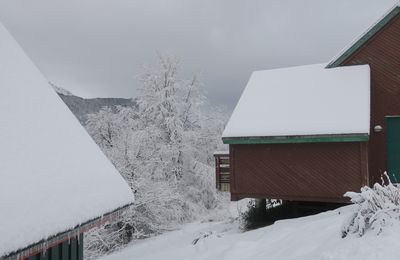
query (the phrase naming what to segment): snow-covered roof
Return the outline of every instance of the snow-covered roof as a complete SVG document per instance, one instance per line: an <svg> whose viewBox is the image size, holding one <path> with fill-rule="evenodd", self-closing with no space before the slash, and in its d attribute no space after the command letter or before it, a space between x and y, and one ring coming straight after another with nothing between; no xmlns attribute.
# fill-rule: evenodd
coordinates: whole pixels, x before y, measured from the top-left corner
<svg viewBox="0 0 400 260"><path fill-rule="evenodd" d="M62 232L133 202L133 195L128 185L86 132L17 43L0 22L0 186L0 257L56 234Z"/></svg>
<svg viewBox="0 0 400 260"><path fill-rule="evenodd" d="M344 61L353 53L362 46L373 36L389 22L393 18L397 16L400 12L400 1L399 1L382 16L375 22L367 28L364 32L359 35L354 39L344 48L336 55L331 59L327 65L328 68L335 67L339 65Z"/></svg>
<svg viewBox="0 0 400 260"><path fill-rule="evenodd" d="M240 137L264 137L287 136L320 135L351 134L369 134L370 106L370 71L368 65L350 66L328 69L324 68L326 64L310 65L253 72L249 81L223 133L223 138Z"/></svg>

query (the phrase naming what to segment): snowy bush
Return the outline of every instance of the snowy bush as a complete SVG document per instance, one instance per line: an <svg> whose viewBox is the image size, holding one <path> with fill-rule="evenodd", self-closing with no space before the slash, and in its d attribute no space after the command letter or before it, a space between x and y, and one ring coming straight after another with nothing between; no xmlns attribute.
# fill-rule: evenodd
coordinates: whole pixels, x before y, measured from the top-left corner
<svg viewBox="0 0 400 260"><path fill-rule="evenodd" d="M342 231L342 237L346 237L350 233L355 233L362 237L365 233L367 229L372 229L376 234L380 234L383 230L385 226L389 226L400 220L400 188L391 183L389 178L385 172L384 178L388 181L385 182L382 178L382 185L377 183L371 188L367 186L361 188L361 193L351 192L347 192L344 196L349 197L353 203L357 205L356 210L346 222L344 223Z"/></svg>
<svg viewBox="0 0 400 260"><path fill-rule="evenodd" d="M91 258L116 250L133 239L146 237L176 228L179 224L196 219L206 214L208 210L220 207L224 197L215 188L213 151L225 148L220 139L226 119L225 113L220 109L206 104L206 98L201 89L201 85L196 76L189 80L179 78L179 63L175 58L159 56L159 65L154 68L147 68L140 78L141 82L140 95L135 99L136 107L119 107L113 110L105 108L95 114L89 116L86 126L89 133L125 179L135 193L135 202L120 221L91 232L87 235L87 255Z"/></svg>

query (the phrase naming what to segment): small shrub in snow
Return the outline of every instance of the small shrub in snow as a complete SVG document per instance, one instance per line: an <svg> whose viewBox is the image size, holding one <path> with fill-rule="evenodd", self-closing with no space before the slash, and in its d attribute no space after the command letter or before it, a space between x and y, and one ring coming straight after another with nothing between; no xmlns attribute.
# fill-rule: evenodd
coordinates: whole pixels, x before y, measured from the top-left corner
<svg viewBox="0 0 400 260"><path fill-rule="evenodd" d="M215 233L213 231L209 231L207 232L202 233L204 232L202 232L197 238L192 241L192 244L195 245L201 240L206 239L208 237L209 237Z"/></svg>
<svg viewBox="0 0 400 260"><path fill-rule="evenodd" d="M372 229L376 234L380 234L385 226L389 226L400 220L400 188L391 183L386 173L385 174L385 178L387 181L387 185L382 178L382 185L377 183L371 188L366 186L362 188L360 193L352 192L347 192L344 196L350 198L353 203L357 205L357 209L349 219L344 224L342 230L342 237L346 237L350 233L355 233L362 237L365 233L367 229Z"/></svg>

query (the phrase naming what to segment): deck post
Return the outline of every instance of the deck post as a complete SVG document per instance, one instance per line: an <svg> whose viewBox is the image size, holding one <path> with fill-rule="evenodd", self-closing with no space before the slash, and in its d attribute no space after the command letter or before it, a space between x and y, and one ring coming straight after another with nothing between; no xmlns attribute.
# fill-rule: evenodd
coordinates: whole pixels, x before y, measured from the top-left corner
<svg viewBox="0 0 400 260"><path fill-rule="evenodd" d="M216 172L216 189L220 190L220 158L219 156L215 156Z"/></svg>

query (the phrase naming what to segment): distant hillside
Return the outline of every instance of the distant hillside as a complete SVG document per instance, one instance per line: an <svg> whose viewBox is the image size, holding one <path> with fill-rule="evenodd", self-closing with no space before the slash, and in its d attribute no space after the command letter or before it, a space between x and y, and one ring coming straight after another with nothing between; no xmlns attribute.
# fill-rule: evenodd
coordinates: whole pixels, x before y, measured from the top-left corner
<svg viewBox="0 0 400 260"><path fill-rule="evenodd" d="M91 98L87 99L79 97L74 95L68 91L59 87L52 86L58 94L81 123L82 125L86 124L88 114L96 113L103 107L110 107L112 108L118 106L134 106L138 105L131 99L121 98Z"/></svg>

